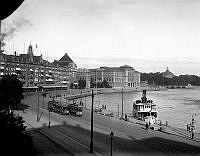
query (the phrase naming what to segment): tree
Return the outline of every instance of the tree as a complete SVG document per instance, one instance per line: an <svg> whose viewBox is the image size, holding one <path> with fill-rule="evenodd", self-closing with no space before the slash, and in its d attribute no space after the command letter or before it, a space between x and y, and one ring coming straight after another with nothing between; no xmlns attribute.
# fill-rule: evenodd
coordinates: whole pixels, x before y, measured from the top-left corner
<svg viewBox="0 0 200 156"><path fill-rule="evenodd" d="M84 89L86 86L86 80L82 79L78 80L78 88L80 89Z"/></svg>
<svg viewBox="0 0 200 156"><path fill-rule="evenodd" d="M0 136L1 152L5 154L3 155L36 155L36 151L34 149L32 140L31 136L26 133L25 130L26 126L23 125L24 122L22 118L23 117L17 116L12 112L10 113L7 111L0 111Z"/></svg>
<svg viewBox="0 0 200 156"><path fill-rule="evenodd" d="M148 84L151 85L154 83L156 85L160 85L160 86L164 85L165 86L172 85L181 86L185 86L189 84L196 86L200 86L200 77L199 77L195 75L182 75L176 76L172 78L167 78L163 77L162 73L156 72L158 73L141 73L141 81L148 81Z"/></svg>
<svg viewBox="0 0 200 156"><path fill-rule="evenodd" d="M90 85L91 88L95 88L96 86L96 84L94 78L91 78Z"/></svg>
<svg viewBox="0 0 200 156"><path fill-rule="evenodd" d="M102 80L104 81L100 84L100 88L112 88L106 80Z"/></svg>
<svg viewBox="0 0 200 156"><path fill-rule="evenodd" d="M17 109L18 104L20 103L22 98L23 98L22 90L22 86L23 86L20 80L17 79L16 75L6 75L1 78L3 79L0 79L0 110L10 110Z"/></svg>

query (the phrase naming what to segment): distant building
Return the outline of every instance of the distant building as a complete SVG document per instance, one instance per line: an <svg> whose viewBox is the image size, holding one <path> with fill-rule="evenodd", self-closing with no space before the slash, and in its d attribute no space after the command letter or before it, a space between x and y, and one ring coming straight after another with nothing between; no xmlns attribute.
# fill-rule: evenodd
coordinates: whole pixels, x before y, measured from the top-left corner
<svg viewBox="0 0 200 156"><path fill-rule="evenodd" d="M33 49L32 45L29 45L28 49L27 54L21 54L17 55L15 51L14 55L10 55L4 54L2 51L0 54L0 77L7 74L13 74L17 75L18 79L22 81L24 86L48 85L55 84L59 85L68 84L75 79L75 75L77 68L76 64L75 64L67 54L67 53L58 61L56 61L56 60L52 63L42 58L42 55L38 56L34 56Z"/></svg>
<svg viewBox="0 0 200 156"><path fill-rule="evenodd" d="M118 67L101 67L97 69L90 69L91 75L91 79L92 79L96 82L103 82L103 80L106 80L109 84L111 86L114 88L120 88L118 87L128 88L139 87L140 85L140 73L134 69L133 68L133 67L126 65Z"/></svg>
<svg viewBox="0 0 200 156"><path fill-rule="evenodd" d="M168 78L172 78L176 76L171 72L170 72L168 67L167 67L165 72L162 73L163 77Z"/></svg>

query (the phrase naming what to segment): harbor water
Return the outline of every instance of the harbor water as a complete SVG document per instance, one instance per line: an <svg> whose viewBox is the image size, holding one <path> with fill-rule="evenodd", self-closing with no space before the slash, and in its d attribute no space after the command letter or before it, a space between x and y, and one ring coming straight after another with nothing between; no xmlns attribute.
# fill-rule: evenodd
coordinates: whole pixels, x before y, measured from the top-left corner
<svg viewBox="0 0 200 156"><path fill-rule="evenodd" d="M154 103L158 106L158 120L161 120L163 124L164 123L168 122L168 125L186 129L187 124L190 124L193 116L196 122L195 123L195 131L200 134L200 88L194 88L192 89L171 89L160 91L147 91L147 97L148 99L152 99ZM95 93L94 102L94 107L101 107L102 105L106 105L106 109L113 111L116 115L121 115L122 111L122 104L123 106L123 113L132 113L132 107L133 101L141 98L142 92L131 92L125 93L124 91L122 99L122 93L97 94L97 96ZM88 109L91 105L91 97L87 97L82 99Z"/></svg>

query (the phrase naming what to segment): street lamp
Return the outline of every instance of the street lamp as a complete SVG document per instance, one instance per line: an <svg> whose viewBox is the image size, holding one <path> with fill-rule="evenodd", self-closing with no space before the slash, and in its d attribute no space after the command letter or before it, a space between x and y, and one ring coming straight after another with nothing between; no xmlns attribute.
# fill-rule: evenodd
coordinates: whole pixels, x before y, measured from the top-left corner
<svg viewBox="0 0 200 156"><path fill-rule="evenodd" d="M122 112L121 117L123 120L123 86L122 89Z"/></svg>
<svg viewBox="0 0 200 156"><path fill-rule="evenodd" d="M112 156L112 143L114 134L112 130L110 134L111 142L111 152L110 150L111 156Z"/></svg>
<svg viewBox="0 0 200 156"><path fill-rule="evenodd" d="M93 153L93 103L94 99L93 101L94 97L93 90L92 91L92 100L91 113L91 132L90 136L91 140L90 145L90 153Z"/></svg>
<svg viewBox="0 0 200 156"><path fill-rule="evenodd" d="M96 96L97 94L97 68L96 70Z"/></svg>
<svg viewBox="0 0 200 156"><path fill-rule="evenodd" d="M49 111L49 121L48 128L50 128L51 121L50 120L50 108Z"/></svg>

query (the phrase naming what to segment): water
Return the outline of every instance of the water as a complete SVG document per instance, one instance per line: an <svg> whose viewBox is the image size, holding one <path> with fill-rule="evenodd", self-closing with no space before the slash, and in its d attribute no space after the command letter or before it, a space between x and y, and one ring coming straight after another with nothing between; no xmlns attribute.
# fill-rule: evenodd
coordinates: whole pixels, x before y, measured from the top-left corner
<svg viewBox="0 0 200 156"><path fill-rule="evenodd" d="M196 129L196 132L200 132L200 88L196 88L194 89L172 89L161 91L151 91L147 92L147 98L153 100L156 105L157 103L158 109L158 119L162 121L164 124L167 120L169 125L177 127L186 129L186 124L191 123L192 115L193 115L196 121L195 125ZM94 101L95 101L94 105L97 106L106 105L108 110L112 110L116 114L121 114L122 106L122 94L120 93L114 93L112 94L103 94L95 95ZM132 111L132 104L134 100L142 98L141 97L142 93L140 92L133 92L131 93L124 93L123 96L123 112L126 113L131 113ZM89 107L91 106L91 97L87 97L82 99L85 104L86 102L86 106Z"/></svg>

